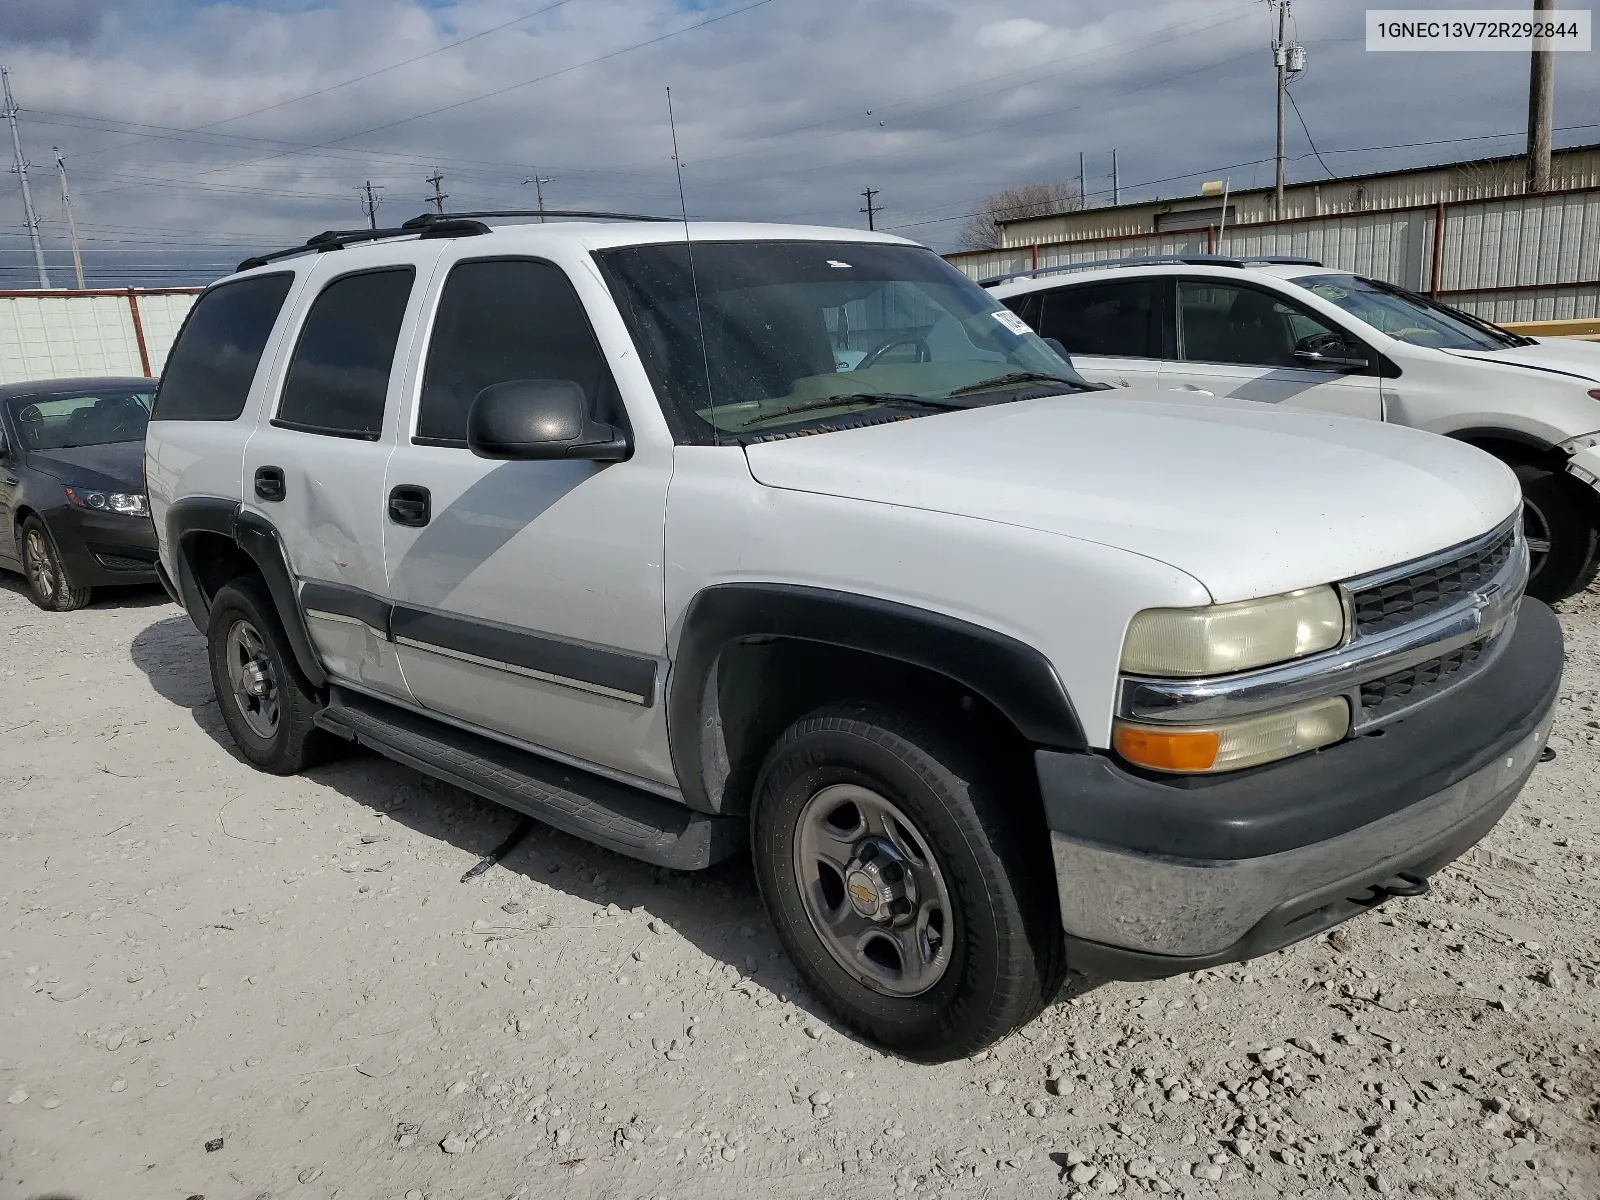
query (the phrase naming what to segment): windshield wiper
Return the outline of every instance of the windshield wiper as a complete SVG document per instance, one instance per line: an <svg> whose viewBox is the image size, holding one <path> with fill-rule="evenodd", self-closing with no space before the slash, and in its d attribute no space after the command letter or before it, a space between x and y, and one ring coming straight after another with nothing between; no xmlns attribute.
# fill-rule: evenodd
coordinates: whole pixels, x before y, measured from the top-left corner
<svg viewBox="0 0 1600 1200"><path fill-rule="evenodd" d="M996 388L1032 383L1065 385L1076 391L1089 390L1095 386L1085 381L1042 372L1019 371L1005 374L955 389L948 394L953 397L967 395Z"/></svg>
<svg viewBox="0 0 1600 1200"><path fill-rule="evenodd" d="M770 412L758 414L739 428L745 428L782 417L854 404L873 402L905 404L942 409L962 409L970 406L942 399L895 393L848 393L803 402Z"/></svg>

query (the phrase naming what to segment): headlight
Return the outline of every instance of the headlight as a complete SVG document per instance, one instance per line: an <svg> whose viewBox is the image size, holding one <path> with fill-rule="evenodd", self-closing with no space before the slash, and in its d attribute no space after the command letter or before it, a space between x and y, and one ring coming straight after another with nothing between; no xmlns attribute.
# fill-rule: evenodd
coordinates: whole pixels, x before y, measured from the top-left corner
<svg viewBox="0 0 1600 1200"><path fill-rule="evenodd" d="M1114 746L1125 760L1150 769L1167 772L1202 773L1236 770L1310 751L1343 740L1350 728L1350 705L1343 697L1330 697L1269 714L1206 726L1156 726L1117 721L1114 728Z"/></svg>
<svg viewBox="0 0 1600 1200"><path fill-rule="evenodd" d="M110 493L66 487L65 492L70 502L78 507L136 517L149 516L147 497L142 494Z"/></svg>
<svg viewBox="0 0 1600 1200"><path fill-rule="evenodd" d="M1124 644L1121 663L1124 673L1164 677L1185 677L1232 673L1313 654L1339 645L1345 633L1345 612L1339 595L1332 587L1321 586L1256 600L1197 608L1144 610L1133 617Z"/></svg>

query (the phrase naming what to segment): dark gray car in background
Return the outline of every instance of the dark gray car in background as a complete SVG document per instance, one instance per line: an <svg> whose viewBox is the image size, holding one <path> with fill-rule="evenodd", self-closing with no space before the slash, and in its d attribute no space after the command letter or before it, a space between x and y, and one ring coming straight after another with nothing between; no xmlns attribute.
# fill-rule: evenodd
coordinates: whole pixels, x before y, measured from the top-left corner
<svg viewBox="0 0 1600 1200"><path fill-rule="evenodd" d="M156 380L136 377L62 379L0 386L0 568L23 573L33 602L50 611L69 611L86 605L95 587L156 582L156 539L146 500L143 464L145 432Z"/></svg>

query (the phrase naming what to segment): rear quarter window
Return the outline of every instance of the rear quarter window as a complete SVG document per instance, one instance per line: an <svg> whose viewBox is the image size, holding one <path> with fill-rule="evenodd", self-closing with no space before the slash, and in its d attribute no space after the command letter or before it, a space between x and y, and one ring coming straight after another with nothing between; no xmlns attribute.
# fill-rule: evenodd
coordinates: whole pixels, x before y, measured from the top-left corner
<svg viewBox="0 0 1600 1200"><path fill-rule="evenodd" d="M156 396L150 419L232 421L241 415L266 344L293 282L293 272L282 272L217 285L202 295L191 311L169 355Z"/></svg>

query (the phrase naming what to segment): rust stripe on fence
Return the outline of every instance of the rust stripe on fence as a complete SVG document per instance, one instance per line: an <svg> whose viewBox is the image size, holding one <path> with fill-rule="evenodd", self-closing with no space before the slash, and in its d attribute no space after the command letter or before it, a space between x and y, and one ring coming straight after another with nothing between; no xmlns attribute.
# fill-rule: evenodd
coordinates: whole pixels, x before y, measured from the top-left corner
<svg viewBox="0 0 1600 1200"><path fill-rule="evenodd" d="M126 293L143 372L146 377L152 377L151 365L135 289L129 288Z"/></svg>

